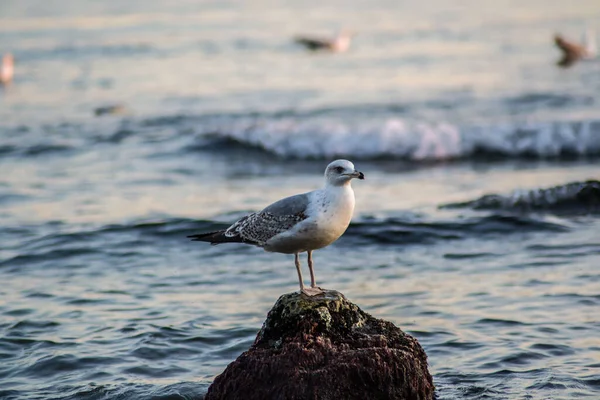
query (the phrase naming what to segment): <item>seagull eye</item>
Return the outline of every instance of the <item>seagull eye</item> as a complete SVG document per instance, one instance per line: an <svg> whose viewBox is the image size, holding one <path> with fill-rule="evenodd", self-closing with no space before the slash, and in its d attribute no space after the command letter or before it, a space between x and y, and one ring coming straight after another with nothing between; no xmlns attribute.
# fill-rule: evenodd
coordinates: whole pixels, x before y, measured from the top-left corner
<svg viewBox="0 0 600 400"><path fill-rule="evenodd" d="M340 174L343 173L344 169L343 167L339 166L335 168L335 171Z"/></svg>

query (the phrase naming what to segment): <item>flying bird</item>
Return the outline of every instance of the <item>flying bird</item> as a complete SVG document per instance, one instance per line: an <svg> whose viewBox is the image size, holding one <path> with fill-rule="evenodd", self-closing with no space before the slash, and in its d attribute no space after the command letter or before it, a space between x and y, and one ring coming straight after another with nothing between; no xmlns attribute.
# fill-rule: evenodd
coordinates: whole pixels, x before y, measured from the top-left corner
<svg viewBox="0 0 600 400"><path fill-rule="evenodd" d="M11 53L5 53L2 58L2 62L0 65L0 84L4 85L8 84L12 81L14 74L14 59Z"/></svg>
<svg viewBox="0 0 600 400"><path fill-rule="evenodd" d="M572 41L565 38L559 34L555 34L554 41L557 47L563 52L563 56L556 64L562 67L568 67L581 60L590 60L596 58L597 52L595 34L590 28L584 34L581 44Z"/></svg>
<svg viewBox="0 0 600 400"><path fill-rule="evenodd" d="M337 160L330 163L325 170L325 184L323 188L306 193L284 198L270 205L261 211L245 216L226 229L189 236L194 241L209 242L213 245L224 243L244 243L260 247L267 251L294 255L301 293L312 296L322 293L322 289L317 286L313 267L312 252L329 245L338 239L346 230L351 220L355 204L355 198L351 183L352 178L364 179L364 174L356 170L353 164L346 160ZM311 280L310 289L304 286L299 256L303 252L307 252L308 264Z"/></svg>
<svg viewBox="0 0 600 400"><path fill-rule="evenodd" d="M325 51L336 52L338 53L347 51L351 43L352 33L345 31L341 31L333 38L328 38L300 35L295 37L294 41L312 51Z"/></svg>

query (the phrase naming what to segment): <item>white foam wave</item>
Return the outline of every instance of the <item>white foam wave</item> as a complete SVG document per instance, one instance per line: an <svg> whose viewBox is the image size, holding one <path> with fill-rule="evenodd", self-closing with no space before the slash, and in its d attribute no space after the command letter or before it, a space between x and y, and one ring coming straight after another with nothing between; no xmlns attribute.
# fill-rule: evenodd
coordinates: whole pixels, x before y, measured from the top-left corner
<svg viewBox="0 0 600 400"><path fill-rule="evenodd" d="M590 155L600 155L600 121L568 122L516 123L483 127L470 127L464 128L448 123L411 123L393 118L382 121L371 121L352 124L337 120L311 120L305 121L292 118L273 121L239 121L227 127L211 128L211 132L218 131L221 136L271 152L283 157L308 158L330 158L341 156L356 159L369 159L387 157L415 160L435 160L467 158L473 155L491 153L510 157L529 156L549 158L567 154L583 156Z"/></svg>

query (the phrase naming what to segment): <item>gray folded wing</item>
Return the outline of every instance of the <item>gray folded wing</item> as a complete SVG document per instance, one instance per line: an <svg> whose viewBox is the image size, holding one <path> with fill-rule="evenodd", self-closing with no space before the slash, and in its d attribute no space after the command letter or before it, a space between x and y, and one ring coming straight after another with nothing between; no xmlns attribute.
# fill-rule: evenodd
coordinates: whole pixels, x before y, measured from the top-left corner
<svg viewBox="0 0 600 400"><path fill-rule="evenodd" d="M296 43L303 45L309 49L314 50L326 48L330 47L332 45L331 40L324 39L320 38L310 37L298 36L294 39Z"/></svg>
<svg viewBox="0 0 600 400"><path fill-rule="evenodd" d="M298 223L307 218L306 212L309 201L308 194L301 194L279 200L257 213L251 214L241 219L228 228L225 232L225 237L236 237L238 236L246 242L252 242L259 246L263 246L268 240L277 235L290 229Z"/></svg>

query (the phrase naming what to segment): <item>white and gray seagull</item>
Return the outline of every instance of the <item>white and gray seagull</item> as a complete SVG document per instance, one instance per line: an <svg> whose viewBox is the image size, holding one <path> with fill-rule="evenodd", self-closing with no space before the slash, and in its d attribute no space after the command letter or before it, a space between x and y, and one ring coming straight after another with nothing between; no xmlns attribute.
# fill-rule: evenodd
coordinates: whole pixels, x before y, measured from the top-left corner
<svg viewBox="0 0 600 400"><path fill-rule="evenodd" d="M299 44L312 51L330 51L336 53L341 53L347 51L350 46L353 34L353 33L345 30L341 30L332 38L299 35L294 37L294 41Z"/></svg>
<svg viewBox="0 0 600 400"><path fill-rule="evenodd" d="M313 267L312 252L329 245L339 238L346 230L351 220L355 204L355 198L351 183L352 178L364 179L364 174L356 170L353 164L346 160L337 160L330 163L325 170L325 186L320 189L282 199L270 205L261 211L247 215L224 230L205 233L189 236L192 240L209 242L213 245L224 243L244 243L261 247L266 251L295 255L295 262L301 292L309 296L320 294L323 290L317 286ZM306 288L303 282L299 256L303 252L307 252L311 283L310 288Z"/></svg>

